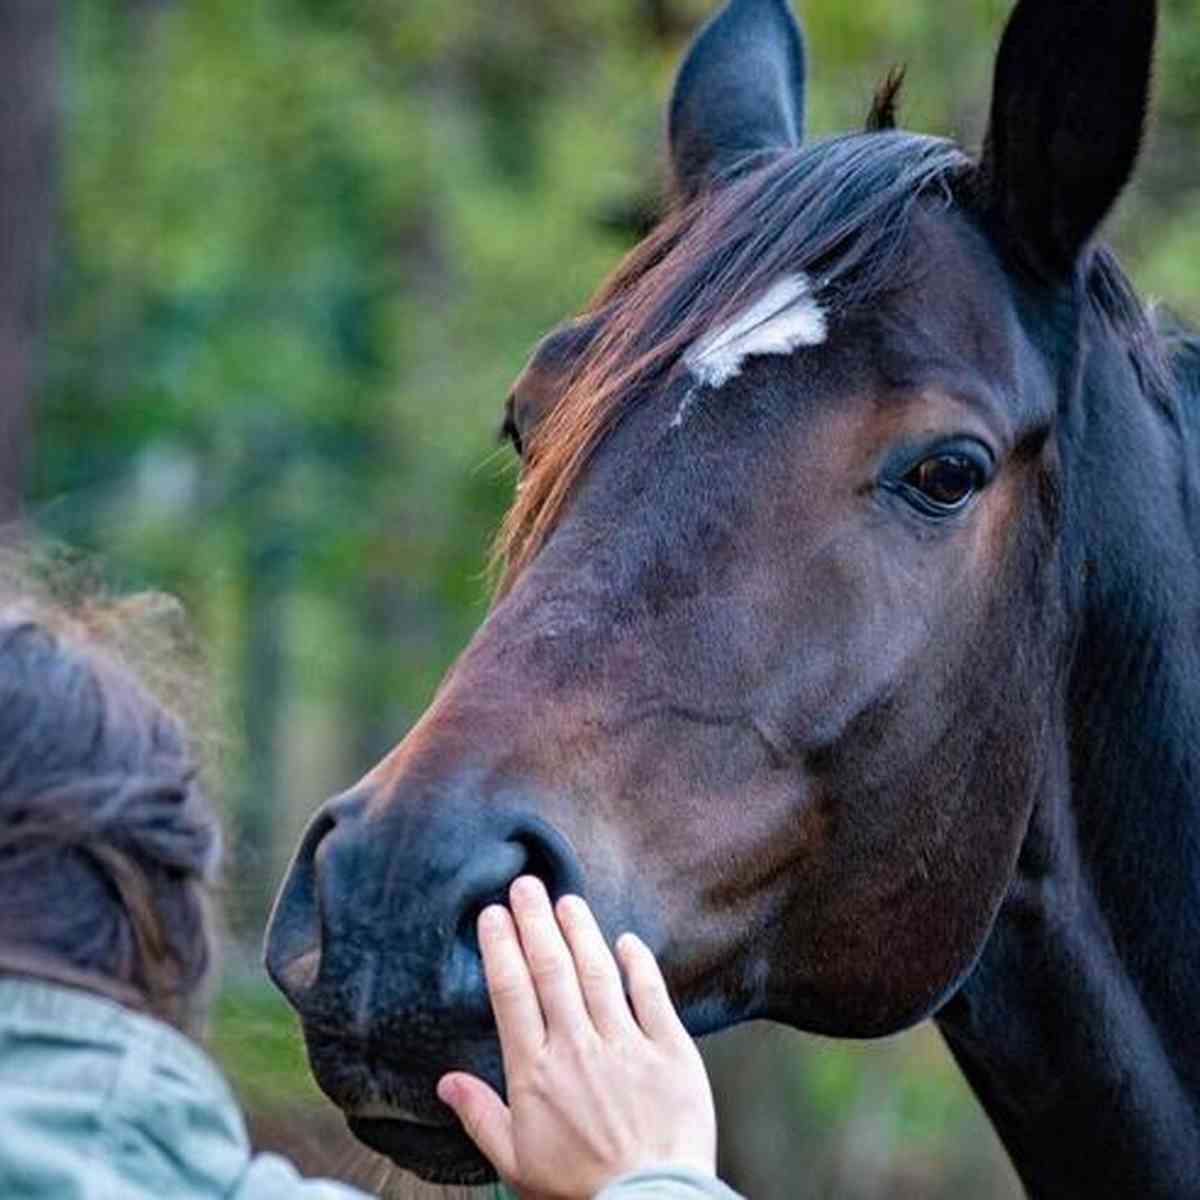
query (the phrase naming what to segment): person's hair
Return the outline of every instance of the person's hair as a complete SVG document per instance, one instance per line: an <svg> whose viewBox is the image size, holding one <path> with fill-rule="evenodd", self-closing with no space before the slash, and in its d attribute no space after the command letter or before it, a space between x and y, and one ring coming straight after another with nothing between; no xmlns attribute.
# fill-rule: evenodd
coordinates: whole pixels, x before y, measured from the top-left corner
<svg viewBox="0 0 1200 1200"><path fill-rule="evenodd" d="M119 649L130 604L88 603L70 613L43 598L7 595L0 576L0 973L35 976L92 989L193 1032L204 1005L214 945L211 893L220 854L219 822L199 788L197 769L184 725L139 680Z"/></svg>

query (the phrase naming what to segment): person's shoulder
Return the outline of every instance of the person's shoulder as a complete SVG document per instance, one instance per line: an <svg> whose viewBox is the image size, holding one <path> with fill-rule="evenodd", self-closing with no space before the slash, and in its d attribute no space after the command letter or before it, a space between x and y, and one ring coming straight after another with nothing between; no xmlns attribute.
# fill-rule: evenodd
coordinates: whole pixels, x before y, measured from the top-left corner
<svg viewBox="0 0 1200 1200"><path fill-rule="evenodd" d="M260 1154L253 1158L230 1200L371 1200L368 1195L345 1184L323 1179L308 1179L301 1176L289 1162L273 1154Z"/></svg>

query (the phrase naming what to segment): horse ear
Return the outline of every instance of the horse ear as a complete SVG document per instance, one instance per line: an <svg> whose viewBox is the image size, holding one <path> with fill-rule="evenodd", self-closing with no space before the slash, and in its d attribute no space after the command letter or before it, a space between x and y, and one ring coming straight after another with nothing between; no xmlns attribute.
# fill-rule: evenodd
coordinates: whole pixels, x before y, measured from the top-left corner
<svg viewBox="0 0 1200 1200"><path fill-rule="evenodd" d="M805 69L803 38L786 0L731 0L696 36L679 71L670 104L668 130L673 192L678 200L690 200L719 179L730 176L749 156L766 149L799 145L803 136Z"/></svg>
<svg viewBox="0 0 1200 1200"><path fill-rule="evenodd" d="M990 122L981 165L989 207L1005 243L1039 276L1057 281L1069 279L1084 248L1116 200L1133 170L1145 126L1156 22L1156 0L1021 0L1009 22L998 55Z"/></svg>

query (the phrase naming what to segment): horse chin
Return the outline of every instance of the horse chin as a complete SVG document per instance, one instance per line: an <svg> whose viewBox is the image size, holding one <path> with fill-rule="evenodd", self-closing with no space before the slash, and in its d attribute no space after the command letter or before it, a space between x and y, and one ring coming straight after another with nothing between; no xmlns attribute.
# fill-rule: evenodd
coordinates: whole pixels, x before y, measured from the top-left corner
<svg viewBox="0 0 1200 1200"><path fill-rule="evenodd" d="M368 1148L389 1158L397 1166L430 1183L442 1185L476 1186L496 1182L495 1170L458 1126L435 1127L425 1124L390 1118L363 1118L348 1116L347 1123L352 1134Z"/></svg>
<svg viewBox="0 0 1200 1200"><path fill-rule="evenodd" d="M433 1022L411 1014L380 1032L375 1043L329 1033L329 1022L304 1027L310 1065L316 1082L342 1113L352 1135L368 1148L390 1159L396 1166L434 1184L471 1186L496 1182L495 1172L461 1127L453 1112L436 1098L436 1081L450 1067L468 1071L502 1089L499 1047L493 1036L466 1042L445 1040L447 1021ZM434 1028L440 1036L435 1040L427 1036Z"/></svg>

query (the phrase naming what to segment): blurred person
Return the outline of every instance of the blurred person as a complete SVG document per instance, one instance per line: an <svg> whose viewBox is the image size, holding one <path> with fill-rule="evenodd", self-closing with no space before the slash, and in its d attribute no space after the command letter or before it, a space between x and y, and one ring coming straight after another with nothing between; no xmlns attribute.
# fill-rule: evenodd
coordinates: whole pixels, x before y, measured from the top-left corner
<svg viewBox="0 0 1200 1200"><path fill-rule="evenodd" d="M74 618L44 602L10 598L0 608L0 1196L38 1200L94 1197L258 1200L265 1197L351 1200L361 1194L334 1183L304 1183L286 1161L272 1156L252 1156L242 1117L221 1074L193 1040L202 1029L213 978L216 937L212 890L222 846L217 819L199 787L196 765L183 727L104 643L99 631L125 619L118 606L89 605Z"/></svg>
<svg viewBox="0 0 1200 1200"><path fill-rule="evenodd" d="M199 1047L214 973L216 936L212 891L222 849L217 817L202 793L186 730L96 633L122 614L93 605L81 621L43 601L0 598L0 1196L37 1200L96 1197L256 1200L362 1200L364 1194L336 1182L304 1180L283 1158L253 1154L239 1108L218 1069ZM554 912L540 882L523 878L511 890L512 913L495 905L480 915L480 942L504 1054L508 1103L482 1081L455 1072L443 1077L438 1091L520 1200L687 1200L734 1195L715 1179L715 1120L704 1066L673 1009L653 955L631 934L617 944L631 998L627 1003L619 970L584 901L567 896Z"/></svg>

